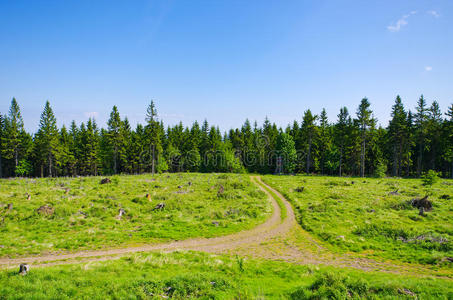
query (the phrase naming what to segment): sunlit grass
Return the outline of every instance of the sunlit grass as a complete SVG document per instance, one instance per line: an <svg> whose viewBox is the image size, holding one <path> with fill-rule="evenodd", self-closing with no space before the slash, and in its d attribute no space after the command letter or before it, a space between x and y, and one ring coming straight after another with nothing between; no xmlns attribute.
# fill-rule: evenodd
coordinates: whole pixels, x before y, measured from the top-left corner
<svg viewBox="0 0 453 300"><path fill-rule="evenodd" d="M144 175L112 176L109 184L100 184L101 177L28 179L0 179L0 256L13 256L54 251L70 251L108 247L118 247L127 245L185 239L192 237L213 237L251 228L264 221L271 212L271 206L267 197L246 175L180 173L182 174ZM39 214L36 210L45 204L55 209L52 215ZM165 203L165 208L161 210L153 210L158 203ZM126 212L122 217L118 217L120 208ZM13 205L12 211L5 208L9 202ZM224 193L219 193L220 185L224 187ZM150 194L150 201L145 195ZM30 194L29 201L26 194Z"/></svg>
<svg viewBox="0 0 453 300"><path fill-rule="evenodd" d="M453 180L442 180L431 187L423 186L420 179L399 179L349 178L310 176L268 176L262 177L264 181L278 190L291 201L295 209L298 221L302 228L324 241L335 251L352 251L376 258L382 258L415 263L449 265L449 258L453 256ZM428 195L433 204L433 209L423 216L419 216L419 210L410 205L410 199ZM388 194L397 190L398 195ZM295 190L303 186L303 192Z"/></svg>
<svg viewBox="0 0 453 300"><path fill-rule="evenodd" d="M281 262L240 258L221 255L215 255L192 252L164 253L138 254L111 261L94 262L44 268L32 268L29 274L25 276L18 275L16 270L0 271L0 299L7 299L69 299L141 299L162 298L185 299L189 298L218 299L311 299L329 298L333 299L354 298L412 298L416 296L421 299L448 298L453 296L453 286L449 280L413 277L382 273L345 270L328 267L304 266Z"/></svg>

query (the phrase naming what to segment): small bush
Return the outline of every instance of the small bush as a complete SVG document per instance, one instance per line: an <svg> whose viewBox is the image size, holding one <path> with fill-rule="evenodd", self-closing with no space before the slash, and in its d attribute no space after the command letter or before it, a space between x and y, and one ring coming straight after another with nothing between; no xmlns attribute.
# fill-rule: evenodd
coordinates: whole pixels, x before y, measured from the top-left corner
<svg viewBox="0 0 453 300"><path fill-rule="evenodd" d="M378 178L382 178L386 177L387 167L385 163L381 162L379 162L376 167L374 174L375 177Z"/></svg>
<svg viewBox="0 0 453 300"><path fill-rule="evenodd" d="M368 282L360 278L356 279L342 274L327 272L329 273L323 273L319 275L313 284L307 288L301 287L290 294L290 299L326 299L373 298L380 295L380 296L387 295L397 296L398 292L396 289L387 287L381 287L378 289L371 287Z"/></svg>
<svg viewBox="0 0 453 300"><path fill-rule="evenodd" d="M424 173L422 177L423 185L427 186L431 186L436 183L439 179L439 173L433 170L429 170L428 172Z"/></svg>

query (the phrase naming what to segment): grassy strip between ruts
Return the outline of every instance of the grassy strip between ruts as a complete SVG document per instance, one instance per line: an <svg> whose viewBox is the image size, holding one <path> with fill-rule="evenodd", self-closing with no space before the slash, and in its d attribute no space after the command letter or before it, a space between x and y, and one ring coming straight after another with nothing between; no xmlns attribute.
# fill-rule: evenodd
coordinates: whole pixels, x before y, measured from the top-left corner
<svg viewBox="0 0 453 300"><path fill-rule="evenodd" d="M351 251L375 259L382 258L409 263L428 264L434 267L448 268L453 258L453 224L451 220L453 208L452 180L444 180L432 186L423 186L421 180L415 179L386 178L382 179L370 178L349 178L314 176L269 176L263 176L264 181L284 195L292 204L295 210L298 223L307 231L320 239L332 250L340 252ZM411 199L420 198L427 195L434 208L421 216L418 209L411 206Z"/></svg>
<svg viewBox="0 0 453 300"><path fill-rule="evenodd" d="M448 299L453 297L453 284L449 280L430 278L418 278L391 274L312 266L297 265L283 262L251 259L221 255L215 255L196 252L174 252L172 253L143 253L124 257L118 260L75 264L33 269L25 276L18 275L16 270L8 270L0 271L0 299L7 299L124 299L141 299L162 298L185 299L189 298L214 299L328 299L365 298L372 299L393 298Z"/></svg>
<svg viewBox="0 0 453 300"><path fill-rule="evenodd" d="M280 209L280 213L281 221L283 221L287 216L287 210L285 205L281 198L273 191L260 181L260 176L259 179L254 179L257 183L258 184L263 187L266 191L270 193L270 195L274 198L278 205Z"/></svg>

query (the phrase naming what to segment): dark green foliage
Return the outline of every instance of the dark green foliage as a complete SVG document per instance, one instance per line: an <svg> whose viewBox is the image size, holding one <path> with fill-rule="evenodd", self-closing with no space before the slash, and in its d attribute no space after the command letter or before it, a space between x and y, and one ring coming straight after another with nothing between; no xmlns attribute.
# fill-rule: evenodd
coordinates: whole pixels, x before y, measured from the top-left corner
<svg viewBox="0 0 453 300"><path fill-rule="evenodd" d="M49 102L48 100L41 115L40 124L38 131L34 138L35 148L35 163L39 166L41 178L46 174L50 177L57 175L56 171L56 167L60 162L60 154L57 124L56 125L56 120Z"/></svg>
<svg viewBox="0 0 453 300"><path fill-rule="evenodd" d="M290 173L294 172L296 165L297 155L295 146L294 142L292 138L289 134L284 133L280 133L277 140L276 151L277 149L277 155L282 158L283 169L284 173Z"/></svg>
<svg viewBox="0 0 453 300"><path fill-rule="evenodd" d="M285 156L284 173L315 173L327 175L372 176L383 177L387 175L408 177L421 175L428 170L434 170L444 177L453 177L453 105L448 109L445 120L436 101L429 106L423 96L419 98L415 113L405 109L401 98L397 96L391 112L391 120L386 128L378 127L367 98L362 99L354 119L350 115L346 107L341 108L336 123L330 123L324 108L318 116L308 109L303 113L302 122L295 121L283 130L266 118L261 127L247 119L241 128L232 129L223 134L218 127L210 125L205 119L201 126L195 121L191 127L184 127L182 123L167 128L159 117L153 100L147 108L145 125L138 124L133 130L127 118L122 119L117 106L113 107L106 129L99 128L95 120L91 118L79 126L73 121L67 129L63 125L59 131L50 104L46 103L41 119L39 130L33 137L25 131L18 103L13 97L8 115L0 115L0 177L25 176L62 176L154 173L169 172L234 172L275 173L277 156Z"/></svg>

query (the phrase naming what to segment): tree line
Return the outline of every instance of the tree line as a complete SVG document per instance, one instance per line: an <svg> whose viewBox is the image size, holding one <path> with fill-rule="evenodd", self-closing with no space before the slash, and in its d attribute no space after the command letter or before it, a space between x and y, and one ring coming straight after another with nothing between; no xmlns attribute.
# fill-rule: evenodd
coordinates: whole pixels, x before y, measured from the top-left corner
<svg viewBox="0 0 453 300"><path fill-rule="evenodd" d="M56 118L48 100L45 104L40 120L38 132L31 134L26 132L18 103L13 97L8 114L0 114L0 177L27 176L63 176L124 174L137 174L147 172L196 172L313 173L325 175L354 176L394 176L417 177L429 170L434 170L446 177L453 177L453 103L444 116L435 100L429 106L422 94L414 111L405 109L401 98L397 96L391 111L391 118L387 127L378 126L367 98L362 99L355 113L351 114L346 107L341 108L335 122L329 122L325 108L317 115L306 109L301 120L282 128L266 119L261 126L246 120L242 127L223 133L215 126L209 125L206 119L201 125L195 121L190 128L181 124L165 127L163 121L159 120L155 105L152 100L146 111L146 125L139 124L133 130L126 116L122 119L117 107L113 106L106 128L100 128L93 117L79 125L73 120L69 127L57 127Z"/></svg>

